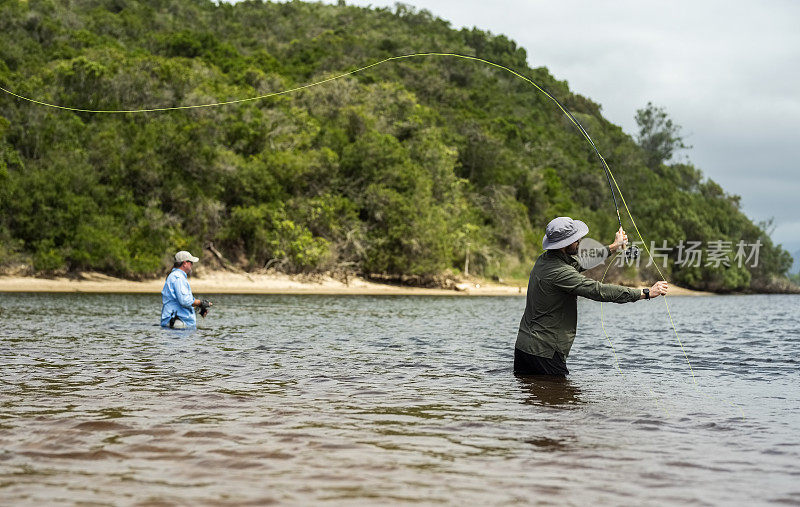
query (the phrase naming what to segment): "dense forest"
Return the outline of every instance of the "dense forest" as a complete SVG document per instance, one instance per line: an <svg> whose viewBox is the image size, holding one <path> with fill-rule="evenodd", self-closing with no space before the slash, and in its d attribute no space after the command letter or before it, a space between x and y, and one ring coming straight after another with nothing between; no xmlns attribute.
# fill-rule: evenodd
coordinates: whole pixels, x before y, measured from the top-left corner
<svg viewBox="0 0 800 507"><path fill-rule="evenodd" d="M565 214L588 222L594 238L611 241L618 222L604 172L590 146L550 100L525 81L483 63L445 57L425 57L392 62L297 93L219 107L133 114L102 114L57 110L0 93L0 264L46 274L93 270L136 279L163 273L176 249L202 250L206 258L250 270L269 268L287 272L348 272L389 277L410 276L423 280L459 273L469 252L470 272L485 276L524 276L540 249L544 227L551 218ZM678 131L662 110L650 105L639 111L640 136L633 138L603 118L600 105L572 91L543 67L529 68L532 57L506 37L475 29L453 30L447 21L400 4L389 10L297 2L217 4L207 0L1 0L0 5L0 86L26 97L81 109L104 110L170 107L240 99L301 86L395 55L435 51L472 55L507 66L536 81L567 106L588 131L608 162L645 239L674 246L683 240L761 243L758 266L725 266L680 266L673 250L666 271L673 281L690 287L717 290L765 290L786 274L792 257L741 212L738 196L730 195L689 162L672 162L672 151L683 147ZM621 270L622 275L654 277L653 269Z"/></svg>

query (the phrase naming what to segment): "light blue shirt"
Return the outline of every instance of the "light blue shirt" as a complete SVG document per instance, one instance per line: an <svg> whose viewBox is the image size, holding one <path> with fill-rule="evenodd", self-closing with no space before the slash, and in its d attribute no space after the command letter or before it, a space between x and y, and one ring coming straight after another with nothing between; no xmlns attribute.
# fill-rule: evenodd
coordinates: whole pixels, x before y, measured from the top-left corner
<svg viewBox="0 0 800 507"><path fill-rule="evenodd" d="M175 267L168 276L162 290L162 303L161 326L168 327L170 319L174 314L189 327L196 327L196 318L194 308L191 306L195 299L193 295L185 272Z"/></svg>

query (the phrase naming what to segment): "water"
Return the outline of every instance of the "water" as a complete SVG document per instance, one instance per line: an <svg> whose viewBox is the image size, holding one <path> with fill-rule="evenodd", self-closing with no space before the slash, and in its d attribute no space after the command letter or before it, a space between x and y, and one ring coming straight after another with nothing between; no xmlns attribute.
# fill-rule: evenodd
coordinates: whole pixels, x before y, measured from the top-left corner
<svg viewBox="0 0 800 507"><path fill-rule="evenodd" d="M566 381L520 380L511 375L514 340L524 298L414 297L217 296L210 315L194 333L155 328L161 303L157 295L64 295L0 294L0 503L30 505L65 503L270 504L363 504L421 502L425 504L586 503L643 505L800 503L800 418L798 296L671 297L670 307L695 377L672 333L662 300L602 307L621 372L600 327L599 303L580 301L578 337L568 361L572 373Z"/></svg>

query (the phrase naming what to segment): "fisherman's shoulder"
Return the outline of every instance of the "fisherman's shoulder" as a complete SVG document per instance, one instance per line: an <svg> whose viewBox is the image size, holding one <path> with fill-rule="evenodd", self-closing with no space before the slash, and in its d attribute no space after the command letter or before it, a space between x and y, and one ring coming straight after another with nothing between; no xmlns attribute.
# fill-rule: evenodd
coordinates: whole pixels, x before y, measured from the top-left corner
<svg viewBox="0 0 800 507"><path fill-rule="evenodd" d="M179 269L176 268L171 271L167 277L167 281L170 282L174 282L179 281L186 278L182 276L183 272Z"/></svg>
<svg viewBox="0 0 800 507"><path fill-rule="evenodd" d="M574 269L575 267L565 255L561 255L557 251L547 250L538 257L535 264L544 267L561 269L566 267L567 268ZM577 265L577 262L573 263Z"/></svg>
<svg viewBox="0 0 800 507"><path fill-rule="evenodd" d="M538 257L534 268L540 277L547 278L554 278L578 272L577 267L560 256L556 252L548 251Z"/></svg>

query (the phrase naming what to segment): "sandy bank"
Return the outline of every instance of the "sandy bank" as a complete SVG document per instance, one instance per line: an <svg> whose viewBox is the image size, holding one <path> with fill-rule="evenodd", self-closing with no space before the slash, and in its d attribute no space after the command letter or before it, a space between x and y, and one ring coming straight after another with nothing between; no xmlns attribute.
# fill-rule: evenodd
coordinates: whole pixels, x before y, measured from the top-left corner
<svg viewBox="0 0 800 507"><path fill-rule="evenodd" d="M330 277L306 277L275 274L254 274L214 271L200 273L189 278L194 294L319 294L342 295L438 295L461 296L521 296L526 294L526 286L522 286L475 280L458 284L458 290L417 288L375 283L359 278L350 278L347 283ZM97 293L159 293L163 285L163 279L136 281L120 279L97 273L84 273L73 277L42 278L15 276L0 276L0 292L74 292ZM711 295L707 293L671 286L671 295Z"/></svg>

